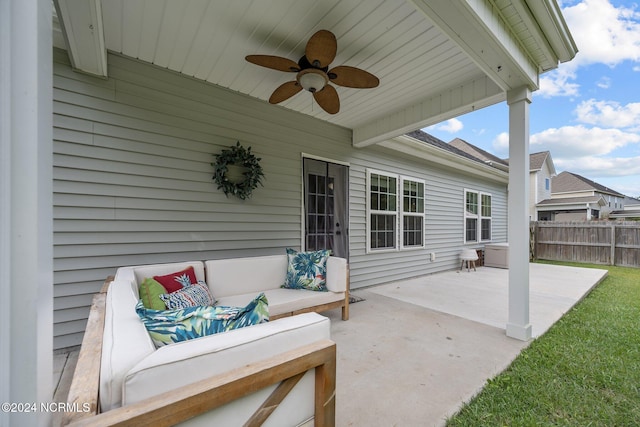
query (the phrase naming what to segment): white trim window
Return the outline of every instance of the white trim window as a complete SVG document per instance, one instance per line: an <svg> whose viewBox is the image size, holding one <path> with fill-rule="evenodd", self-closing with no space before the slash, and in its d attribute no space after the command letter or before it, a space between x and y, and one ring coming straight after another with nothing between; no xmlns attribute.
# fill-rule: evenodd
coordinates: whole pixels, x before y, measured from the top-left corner
<svg viewBox="0 0 640 427"><path fill-rule="evenodd" d="M425 197L425 181L407 177L401 177L401 188L403 189L401 214L402 216L402 248L424 248L425 213L424 209Z"/></svg>
<svg viewBox="0 0 640 427"><path fill-rule="evenodd" d="M492 198L491 194L470 190L465 190L465 196L464 201L465 205L464 214L464 243L473 243L490 241L492 237Z"/></svg>
<svg viewBox="0 0 640 427"><path fill-rule="evenodd" d="M395 251L399 249L408 249L423 248L425 240L424 236L425 224L425 182L419 179L373 170L367 170L367 252L390 251Z"/></svg>
<svg viewBox="0 0 640 427"><path fill-rule="evenodd" d="M367 250L393 250L397 249L397 225L398 219L397 182L398 180L396 175L375 171L367 170L367 206L368 210L367 221Z"/></svg>

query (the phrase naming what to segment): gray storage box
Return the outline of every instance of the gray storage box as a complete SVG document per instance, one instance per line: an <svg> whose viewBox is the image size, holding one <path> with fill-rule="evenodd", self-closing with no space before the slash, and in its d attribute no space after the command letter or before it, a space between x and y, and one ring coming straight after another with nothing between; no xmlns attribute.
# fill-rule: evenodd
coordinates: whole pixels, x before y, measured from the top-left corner
<svg viewBox="0 0 640 427"><path fill-rule="evenodd" d="M508 268L509 264L508 253L508 243L497 243L493 244L485 244L484 265L488 267L504 268Z"/></svg>

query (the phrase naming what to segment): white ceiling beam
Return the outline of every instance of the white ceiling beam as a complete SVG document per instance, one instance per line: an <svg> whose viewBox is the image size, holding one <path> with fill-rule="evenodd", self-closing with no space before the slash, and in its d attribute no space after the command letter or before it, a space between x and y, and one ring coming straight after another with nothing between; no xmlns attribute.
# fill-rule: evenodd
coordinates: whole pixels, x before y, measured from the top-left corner
<svg viewBox="0 0 640 427"><path fill-rule="evenodd" d="M519 87L526 86L533 91L538 89L539 77L539 68L522 46L495 6L488 0L412 0L417 9L421 11L458 45L483 71L488 76L505 91Z"/></svg>
<svg viewBox="0 0 640 427"><path fill-rule="evenodd" d="M356 147L362 147L380 142L424 127L429 126L460 115L504 101L506 97L506 93L487 76L468 82L458 87L445 90L420 102L384 116L375 118L363 125L353 129L352 144Z"/></svg>
<svg viewBox="0 0 640 427"><path fill-rule="evenodd" d="M71 63L75 70L104 78L107 78L107 54L104 36L101 1L97 0L54 0L57 13Z"/></svg>

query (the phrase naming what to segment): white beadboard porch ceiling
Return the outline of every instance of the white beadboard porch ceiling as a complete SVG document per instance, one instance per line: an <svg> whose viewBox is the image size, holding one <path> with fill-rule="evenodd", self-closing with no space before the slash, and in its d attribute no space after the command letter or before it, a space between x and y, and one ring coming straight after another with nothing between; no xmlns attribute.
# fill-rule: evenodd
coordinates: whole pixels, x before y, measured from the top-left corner
<svg viewBox="0 0 640 427"><path fill-rule="evenodd" d="M340 112L332 116L324 112L307 92L302 92L273 108L288 108L353 130L353 144L361 146L380 141L505 100L508 89L524 86L537 90L539 73L573 57L575 49L554 0L532 0L537 6L530 8L525 0L232 0L101 0L105 44L107 50L138 59L266 101L276 87L295 78L295 74L271 70L245 62L245 56L251 54L278 55L297 61L303 55L307 40L318 30L325 29L336 34L338 45L337 56L330 66L349 65L365 69L380 78L380 86L373 89L353 89L336 86L341 104ZM71 28L82 29L83 17L69 13L58 13L68 20L62 27L67 39L84 37L80 31L71 32ZM74 10L74 2L87 0L55 0L58 8Z"/></svg>

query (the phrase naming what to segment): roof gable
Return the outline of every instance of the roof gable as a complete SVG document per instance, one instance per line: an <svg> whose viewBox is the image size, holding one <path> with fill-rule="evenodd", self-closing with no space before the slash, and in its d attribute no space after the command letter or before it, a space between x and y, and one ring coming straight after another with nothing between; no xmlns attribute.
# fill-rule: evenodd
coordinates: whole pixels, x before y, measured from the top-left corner
<svg viewBox="0 0 640 427"><path fill-rule="evenodd" d="M545 163L550 156L549 151L542 151L544 152L530 153L530 171L537 171L542 169Z"/></svg>

